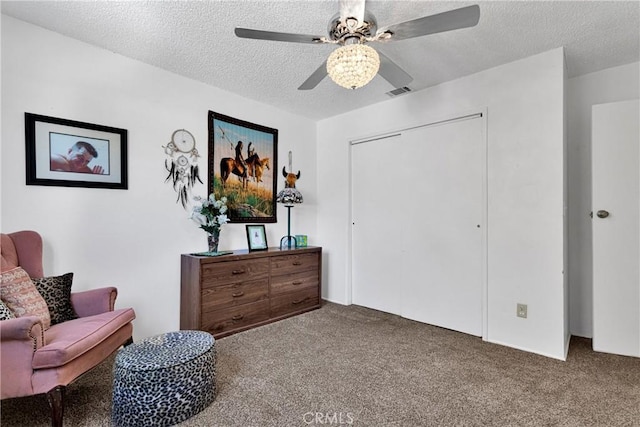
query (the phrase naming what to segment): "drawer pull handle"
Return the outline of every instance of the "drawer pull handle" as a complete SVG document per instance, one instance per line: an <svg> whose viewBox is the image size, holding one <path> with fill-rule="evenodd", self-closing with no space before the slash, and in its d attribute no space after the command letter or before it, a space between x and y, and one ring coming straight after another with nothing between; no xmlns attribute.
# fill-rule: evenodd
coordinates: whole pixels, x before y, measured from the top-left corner
<svg viewBox="0 0 640 427"><path fill-rule="evenodd" d="M292 282L292 285L300 285L304 282L300 281L296 281Z"/></svg>
<svg viewBox="0 0 640 427"><path fill-rule="evenodd" d="M244 316L242 315L236 315L232 317L232 320L235 321L242 320Z"/></svg>
<svg viewBox="0 0 640 427"><path fill-rule="evenodd" d="M304 299L296 300L292 301L292 304L295 305L299 304L305 301L306 299L307 298L302 298Z"/></svg>
<svg viewBox="0 0 640 427"><path fill-rule="evenodd" d="M241 269L239 270L233 270L232 273L234 275L244 274L245 272L245 270Z"/></svg>
<svg viewBox="0 0 640 427"><path fill-rule="evenodd" d="M292 263L295 267L296 266L302 265L302 262L300 261L295 261Z"/></svg>
<svg viewBox="0 0 640 427"><path fill-rule="evenodd" d="M233 292L232 297L236 298L234 297L240 297L244 295L244 292L242 291L234 293Z"/></svg>

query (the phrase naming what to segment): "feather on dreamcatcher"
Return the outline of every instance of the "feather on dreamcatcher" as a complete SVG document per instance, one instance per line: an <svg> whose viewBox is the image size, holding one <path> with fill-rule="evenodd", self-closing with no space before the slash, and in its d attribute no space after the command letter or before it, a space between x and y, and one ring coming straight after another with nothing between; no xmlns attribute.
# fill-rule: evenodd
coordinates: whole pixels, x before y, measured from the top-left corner
<svg viewBox="0 0 640 427"><path fill-rule="evenodd" d="M199 155L195 145L195 139L191 133L184 129L179 129L172 133L171 141L164 147L165 153L169 158L165 160L165 168L169 173L166 178L165 183L171 181L174 189L178 194L176 203L180 202L185 210L190 198L189 194L196 180L203 184L199 176L199 170L197 162Z"/></svg>

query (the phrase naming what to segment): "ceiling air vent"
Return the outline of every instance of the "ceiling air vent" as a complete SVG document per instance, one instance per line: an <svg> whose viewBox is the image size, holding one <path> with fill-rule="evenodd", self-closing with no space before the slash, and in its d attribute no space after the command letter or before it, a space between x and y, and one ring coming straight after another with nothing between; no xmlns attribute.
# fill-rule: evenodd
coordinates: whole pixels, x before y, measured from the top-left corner
<svg viewBox="0 0 640 427"><path fill-rule="evenodd" d="M393 97L409 92L411 92L411 90L409 87L405 86L404 87L398 88L393 90L386 93L388 96Z"/></svg>

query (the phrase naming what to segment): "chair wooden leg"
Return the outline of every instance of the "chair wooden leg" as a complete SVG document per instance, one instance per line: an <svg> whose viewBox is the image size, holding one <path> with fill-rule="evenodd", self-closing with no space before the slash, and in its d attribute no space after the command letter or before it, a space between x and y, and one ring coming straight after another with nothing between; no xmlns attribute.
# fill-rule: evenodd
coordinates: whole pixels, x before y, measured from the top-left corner
<svg viewBox="0 0 640 427"><path fill-rule="evenodd" d="M133 342L134 342L132 337L131 337L122 345L125 347L131 344L133 344Z"/></svg>
<svg viewBox="0 0 640 427"><path fill-rule="evenodd" d="M62 427L63 425L64 402L64 398L66 387L64 386L58 386L48 392L47 393L47 398L51 408L52 427Z"/></svg>

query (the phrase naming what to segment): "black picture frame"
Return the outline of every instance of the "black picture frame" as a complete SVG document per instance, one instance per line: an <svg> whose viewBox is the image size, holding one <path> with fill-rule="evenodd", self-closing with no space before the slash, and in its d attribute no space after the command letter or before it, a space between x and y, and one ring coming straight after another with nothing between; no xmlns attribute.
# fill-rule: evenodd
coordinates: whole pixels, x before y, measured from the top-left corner
<svg viewBox="0 0 640 427"><path fill-rule="evenodd" d="M118 128L35 114L25 112L26 172L26 185L100 188L111 189L128 189L127 156L127 130Z"/></svg>
<svg viewBox="0 0 640 427"><path fill-rule="evenodd" d="M246 225L246 231L249 251L267 250L268 246L265 229L265 225Z"/></svg>
<svg viewBox="0 0 640 427"><path fill-rule="evenodd" d="M238 119L211 111L208 114L209 141L208 148L208 184L209 194L213 193L217 199L227 196L228 216L231 223L277 223L276 195L277 191L277 158L278 130ZM239 145L241 145L240 152L247 166L246 175L240 173L236 159Z"/></svg>

